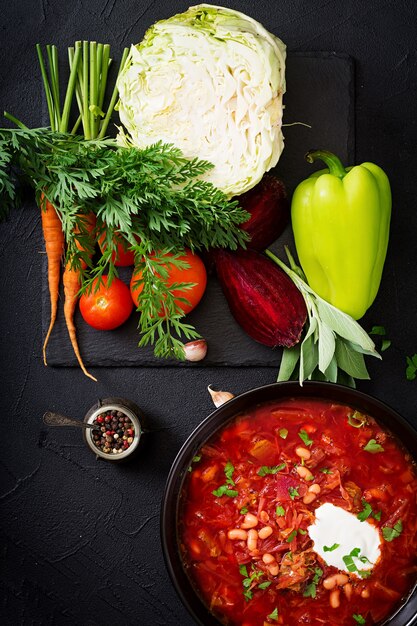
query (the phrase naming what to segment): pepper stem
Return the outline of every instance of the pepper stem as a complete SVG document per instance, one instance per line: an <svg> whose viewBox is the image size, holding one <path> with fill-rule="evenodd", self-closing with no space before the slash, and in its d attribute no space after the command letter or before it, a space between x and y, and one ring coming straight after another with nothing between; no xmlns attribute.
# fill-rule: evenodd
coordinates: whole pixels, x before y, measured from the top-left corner
<svg viewBox="0 0 417 626"><path fill-rule="evenodd" d="M327 165L330 174L338 177L343 178L347 173L342 163L338 157L332 153L328 151L324 150L311 150L304 156L308 163L312 163L317 160L321 160Z"/></svg>

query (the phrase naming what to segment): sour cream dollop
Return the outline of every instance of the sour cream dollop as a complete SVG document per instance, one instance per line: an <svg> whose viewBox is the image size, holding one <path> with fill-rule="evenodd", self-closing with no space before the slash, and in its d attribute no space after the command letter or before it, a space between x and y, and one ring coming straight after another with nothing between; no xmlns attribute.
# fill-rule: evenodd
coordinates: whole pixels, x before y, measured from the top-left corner
<svg viewBox="0 0 417 626"><path fill-rule="evenodd" d="M342 571L349 572L347 565L343 558L353 553L359 556L352 556L353 562L357 569L357 573L363 570L369 570L373 568L380 557L381 553L380 549L381 537L378 529L367 521L361 521L353 514L342 508L326 502L315 510L315 522L308 527L307 531L314 544L314 550L329 566L333 566Z"/></svg>

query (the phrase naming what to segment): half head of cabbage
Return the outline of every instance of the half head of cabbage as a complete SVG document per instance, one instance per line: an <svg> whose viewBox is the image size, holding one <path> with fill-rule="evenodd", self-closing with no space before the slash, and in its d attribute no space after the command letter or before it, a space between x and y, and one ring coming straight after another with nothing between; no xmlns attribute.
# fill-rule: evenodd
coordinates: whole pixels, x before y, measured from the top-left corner
<svg viewBox="0 0 417 626"><path fill-rule="evenodd" d="M148 29L141 43L132 47L126 63L118 79L119 99L118 108L120 120L124 127L119 134L119 140L143 148L159 141L175 145L189 158L197 158L211 162L214 167L203 176L230 197L243 193L259 182L264 173L276 165L283 149L282 122L283 105L282 100L285 89L285 46L281 40L266 30L260 23L238 11L206 4L190 7L186 12L158 22Z"/></svg>

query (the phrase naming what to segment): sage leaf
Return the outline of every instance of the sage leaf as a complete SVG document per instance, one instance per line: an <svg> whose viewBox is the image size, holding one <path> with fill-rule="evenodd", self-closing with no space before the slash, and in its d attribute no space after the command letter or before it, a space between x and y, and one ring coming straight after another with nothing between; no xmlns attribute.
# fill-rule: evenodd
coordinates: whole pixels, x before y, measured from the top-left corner
<svg viewBox="0 0 417 626"><path fill-rule="evenodd" d="M338 365L337 360L335 355L334 355L325 371L323 372L325 376L325 380L336 383L338 378Z"/></svg>
<svg viewBox="0 0 417 626"><path fill-rule="evenodd" d="M316 344L315 344L313 336L310 334L305 337L303 341L301 346L300 361L300 379L304 380L310 377L314 370L317 364L317 358L318 349Z"/></svg>
<svg viewBox="0 0 417 626"><path fill-rule="evenodd" d="M320 319L318 322L319 331L318 348L318 364L320 371L325 372L332 360L335 352L335 334L329 326Z"/></svg>
<svg viewBox="0 0 417 626"><path fill-rule="evenodd" d="M369 379L369 375L365 363L364 357L362 353L351 351L344 341L340 339L336 345L336 356L339 367L348 374L354 378L361 379Z"/></svg>
<svg viewBox="0 0 417 626"><path fill-rule="evenodd" d="M295 369L300 357L300 344L296 344L296 345L290 348L284 348L283 352L279 371L277 379L278 382L285 381L290 379Z"/></svg>
<svg viewBox="0 0 417 626"><path fill-rule="evenodd" d="M326 324L341 337L348 340L366 350L369 350L372 354L376 352L374 343L364 329L351 317L335 307L328 303L318 296L316 296L317 306L322 322Z"/></svg>

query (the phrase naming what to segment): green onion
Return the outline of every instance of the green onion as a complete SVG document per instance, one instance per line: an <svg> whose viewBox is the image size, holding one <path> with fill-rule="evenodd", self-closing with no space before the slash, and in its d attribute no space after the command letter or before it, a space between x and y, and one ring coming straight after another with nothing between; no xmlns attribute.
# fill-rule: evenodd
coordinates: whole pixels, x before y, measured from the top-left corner
<svg viewBox="0 0 417 626"><path fill-rule="evenodd" d="M331 552L340 547L340 544L336 543L335 543L331 545L333 546L327 547L329 546L323 546L323 551L326 552Z"/></svg>
<svg viewBox="0 0 417 626"><path fill-rule="evenodd" d="M347 418L348 420L349 425L355 428L360 428L367 424L367 420L366 416L361 413L355 410L353 414L349 414Z"/></svg>
<svg viewBox="0 0 417 626"><path fill-rule="evenodd" d="M298 433L298 435L304 443L306 446L310 446L313 444L313 440L309 438L309 436L307 432L303 429Z"/></svg>

